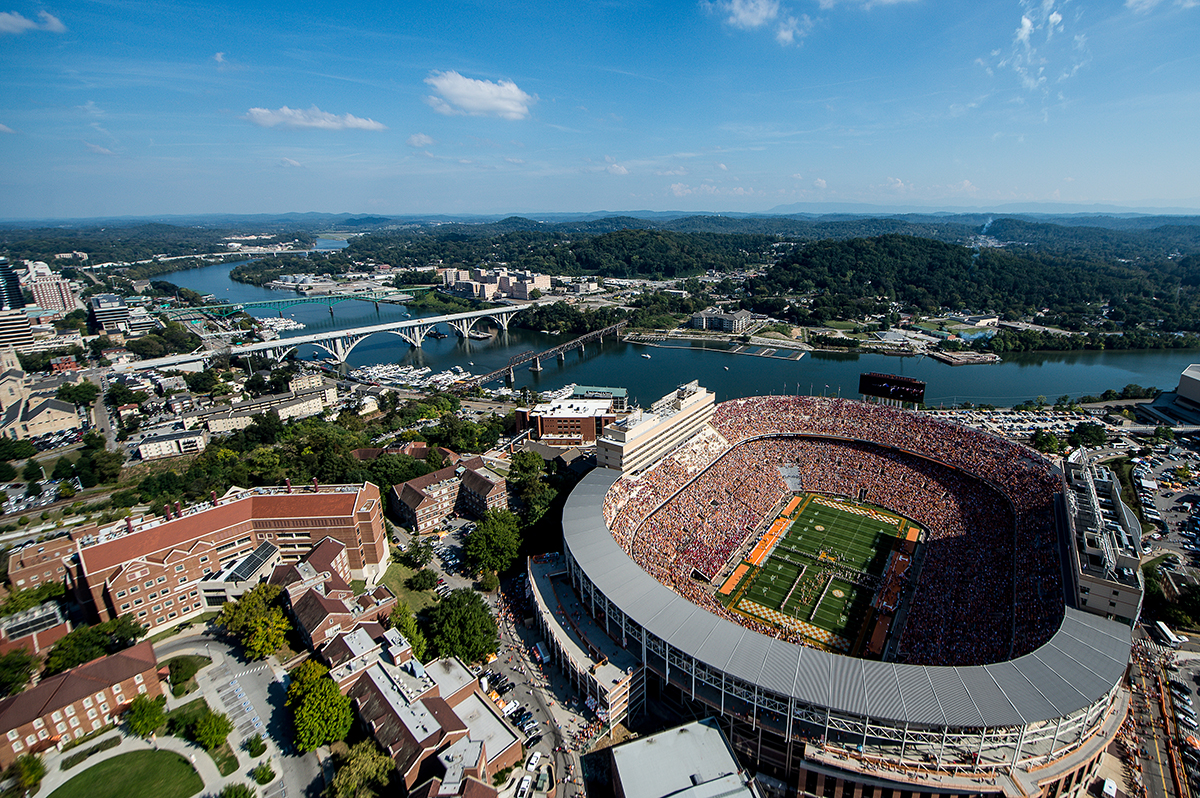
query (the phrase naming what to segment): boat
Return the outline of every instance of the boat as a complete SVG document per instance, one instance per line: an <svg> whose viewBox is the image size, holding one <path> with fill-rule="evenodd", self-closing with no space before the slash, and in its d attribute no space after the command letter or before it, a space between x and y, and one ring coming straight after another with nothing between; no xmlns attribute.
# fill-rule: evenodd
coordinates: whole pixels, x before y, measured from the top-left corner
<svg viewBox="0 0 1200 798"><path fill-rule="evenodd" d="M651 359L651 355L647 353L644 353L640 356L645 359Z"/></svg>
<svg viewBox="0 0 1200 798"><path fill-rule="evenodd" d="M730 367L726 366L725 365L724 370L728 371Z"/></svg>

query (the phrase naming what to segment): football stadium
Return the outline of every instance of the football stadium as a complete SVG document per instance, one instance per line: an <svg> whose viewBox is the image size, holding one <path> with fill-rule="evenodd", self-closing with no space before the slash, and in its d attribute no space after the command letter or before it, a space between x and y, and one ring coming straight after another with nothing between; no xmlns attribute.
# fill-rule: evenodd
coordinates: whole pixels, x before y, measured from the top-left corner
<svg viewBox="0 0 1200 798"><path fill-rule="evenodd" d="M1062 479L1038 453L1016 443L896 407L833 398L776 396L741 399L716 405L698 427L656 463L633 475L599 467L578 483L564 509L563 579L577 598L576 620L547 634L578 638L553 644L564 656L637 662L638 678L611 680L645 695L621 697L630 712L654 699L688 714L716 716L745 763L793 792L829 798L909 798L913 796L1081 795L1125 716L1129 696L1121 684L1131 645L1130 626L1074 606Z"/></svg>

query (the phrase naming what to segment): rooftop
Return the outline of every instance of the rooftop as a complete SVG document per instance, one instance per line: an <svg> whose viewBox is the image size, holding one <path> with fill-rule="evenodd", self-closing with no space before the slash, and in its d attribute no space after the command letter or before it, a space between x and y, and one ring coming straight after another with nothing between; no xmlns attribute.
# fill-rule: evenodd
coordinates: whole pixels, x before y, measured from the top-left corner
<svg viewBox="0 0 1200 798"><path fill-rule="evenodd" d="M715 798L719 796L731 798L752 798L758 794L742 773L733 751L713 718L697 721L615 747L611 749L615 769L626 798Z"/></svg>

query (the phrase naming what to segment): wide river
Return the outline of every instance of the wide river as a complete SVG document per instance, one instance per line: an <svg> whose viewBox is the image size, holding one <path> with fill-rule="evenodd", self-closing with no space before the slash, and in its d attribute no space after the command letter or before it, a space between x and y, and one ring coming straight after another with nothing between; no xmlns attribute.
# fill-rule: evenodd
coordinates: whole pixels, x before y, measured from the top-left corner
<svg viewBox="0 0 1200 798"><path fill-rule="evenodd" d="M714 392L718 401L766 393L825 393L856 397L859 373L873 371L907 375L927 382L926 403L933 406L967 401L1007 406L1037 397L1096 395L1131 383L1174 390L1184 367L1200 360L1200 350L1170 350L1009 354L1001 364L952 367L929 358L887 356L874 354L807 353L799 362L734 353L703 346L654 347L606 339L602 345L589 344L582 354L577 350L568 353L564 364L554 359L543 362L543 372L535 373L524 367L517 369L515 387L549 391L570 383L624 387L645 407L681 383L695 379ZM439 340L427 338L419 350L392 334L378 334L362 342L349 357L350 367L382 363L416 364L442 371L458 364L475 375L503 367L515 355L531 350L542 351L563 342L564 338L515 328L489 341L461 340L455 335ZM334 306L334 312L321 305L298 305L283 312L308 326L304 330L282 333L282 338L407 319L403 306L348 300ZM289 298L292 294L233 282L228 275L233 265L218 265L164 275L160 278L231 303ZM304 346L299 354L306 358L321 350ZM253 310L256 316L276 316L279 311ZM320 248L333 248L342 242L321 241ZM414 316L434 315L418 311Z"/></svg>

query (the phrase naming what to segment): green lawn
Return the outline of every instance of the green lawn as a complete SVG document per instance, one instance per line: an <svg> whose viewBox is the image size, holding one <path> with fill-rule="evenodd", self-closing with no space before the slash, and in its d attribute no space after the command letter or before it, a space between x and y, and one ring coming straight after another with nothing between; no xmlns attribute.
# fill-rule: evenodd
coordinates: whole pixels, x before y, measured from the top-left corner
<svg viewBox="0 0 1200 798"><path fill-rule="evenodd" d="M186 759L177 753L158 750L150 750L127 753L102 762L82 772L53 792L50 798L187 798L199 794L204 788L202 780Z"/></svg>
<svg viewBox="0 0 1200 798"><path fill-rule="evenodd" d="M398 600L407 604L414 613L418 613L422 609L435 603L435 594L431 591L412 591L405 586L405 581L416 572L412 569L400 563L392 563L381 579L381 583L385 585L396 595Z"/></svg>

